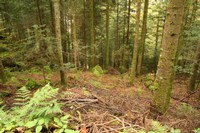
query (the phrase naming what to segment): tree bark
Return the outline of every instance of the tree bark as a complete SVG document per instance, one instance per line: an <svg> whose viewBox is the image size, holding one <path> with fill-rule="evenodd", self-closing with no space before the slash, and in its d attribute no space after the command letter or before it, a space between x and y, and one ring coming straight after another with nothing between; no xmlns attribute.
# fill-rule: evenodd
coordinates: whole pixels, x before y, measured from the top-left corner
<svg viewBox="0 0 200 133"><path fill-rule="evenodd" d="M90 47L91 51L90 66L91 68L95 66L95 59L96 61L95 56L95 45L94 47L95 43L94 34L95 34L94 27L94 0L90 0L90 45L91 49Z"/></svg>
<svg viewBox="0 0 200 133"><path fill-rule="evenodd" d="M149 0L145 0L144 8L143 19L142 30L141 34L141 38L139 46L138 56L137 71L137 75L140 75L141 73L141 71L143 59L144 54L145 42L147 31L147 20L148 10Z"/></svg>
<svg viewBox="0 0 200 133"><path fill-rule="evenodd" d="M196 79L198 75L198 71L200 62L200 42L198 42L197 51L196 49L196 54L193 64L193 68L191 78L190 76L189 89L188 87L189 92L194 92L196 88L195 89Z"/></svg>
<svg viewBox="0 0 200 133"><path fill-rule="evenodd" d="M66 63L67 63L67 32L66 17L66 6L65 2L61 1L61 8L62 6L61 10L62 8L61 13L61 38L62 42L63 54L63 62Z"/></svg>
<svg viewBox="0 0 200 133"><path fill-rule="evenodd" d="M139 32L139 28L140 14L141 4L141 0L137 0L137 9L136 18L135 31L134 46L133 53L134 51L132 61L131 73L131 77L130 75L131 79L131 83L135 83L134 82L136 75L137 58L138 52L138 44Z"/></svg>
<svg viewBox="0 0 200 133"><path fill-rule="evenodd" d="M75 4L76 4L74 0L73 3L73 15L72 13L73 19L73 41L74 55L74 60L75 68L77 68L78 64L78 45L77 41L76 28L76 9Z"/></svg>
<svg viewBox="0 0 200 133"><path fill-rule="evenodd" d="M130 22L130 12L131 2L132 1L128 0L128 9L127 22L127 33L126 40L126 44L129 45L129 36Z"/></svg>
<svg viewBox="0 0 200 133"><path fill-rule="evenodd" d="M84 67L86 70L88 65L87 52L87 47L86 38L87 40L86 35L86 10L85 6L86 8L86 4L85 0L83 0L83 13L84 11L83 18L83 41L85 48L85 52L84 50L85 56L84 63Z"/></svg>
<svg viewBox="0 0 200 133"><path fill-rule="evenodd" d="M60 19L61 15L60 17L60 0L52 0L54 8L55 26L55 34L56 38L57 50L58 58L59 62L60 74L61 83L64 84L66 84L65 79L64 67L63 60L62 46L61 35Z"/></svg>
<svg viewBox="0 0 200 133"><path fill-rule="evenodd" d="M158 46L159 34L160 20L159 21L160 17L159 16L161 15L158 15L157 22L156 33L156 37L154 51L154 72L155 74L157 70L158 56ZM159 12L159 14L160 14L160 13Z"/></svg>
<svg viewBox="0 0 200 133"><path fill-rule="evenodd" d="M109 63L109 52L110 54L109 49L109 0L107 0L106 7L106 66L107 68L110 64Z"/></svg>
<svg viewBox="0 0 200 133"><path fill-rule="evenodd" d="M157 112L162 113L166 112L169 106L170 102L170 98L172 87L172 83L174 78L175 68L177 50L182 27L183 25L184 14L184 10L185 0L170 0L167 9L166 19L164 28L164 32L162 40L161 51L160 57L159 60L157 72L156 74L155 85L157 88L154 95L152 103L152 112L156 111Z"/></svg>
<svg viewBox="0 0 200 133"><path fill-rule="evenodd" d="M0 78L3 83L5 83L7 80L6 76L4 72L4 68L1 57L0 59Z"/></svg>

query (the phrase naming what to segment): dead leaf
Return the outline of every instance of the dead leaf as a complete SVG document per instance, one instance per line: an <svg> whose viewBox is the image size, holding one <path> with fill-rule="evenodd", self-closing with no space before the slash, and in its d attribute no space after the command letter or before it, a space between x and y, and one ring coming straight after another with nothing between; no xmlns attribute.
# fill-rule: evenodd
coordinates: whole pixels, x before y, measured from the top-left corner
<svg viewBox="0 0 200 133"><path fill-rule="evenodd" d="M80 133L88 133L88 129L87 129L85 124L81 124L81 126Z"/></svg>
<svg viewBox="0 0 200 133"><path fill-rule="evenodd" d="M16 131L19 133L24 133L25 132L25 128L23 127L20 127L16 128Z"/></svg>

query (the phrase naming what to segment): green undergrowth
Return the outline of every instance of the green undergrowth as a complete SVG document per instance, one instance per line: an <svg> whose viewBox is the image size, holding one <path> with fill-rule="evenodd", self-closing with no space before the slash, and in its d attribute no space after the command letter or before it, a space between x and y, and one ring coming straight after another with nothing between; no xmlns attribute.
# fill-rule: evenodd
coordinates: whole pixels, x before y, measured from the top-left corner
<svg viewBox="0 0 200 133"><path fill-rule="evenodd" d="M150 89L152 91L156 90L158 86L156 82L154 82L155 79L155 75L151 73L148 74L143 77L143 80L146 87Z"/></svg>
<svg viewBox="0 0 200 133"><path fill-rule="evenodd" d="M92 73L97 76L100 76L104 74L104 72L102 68L98 65L96 66L92 69Z"/></svg>
<svg viewBox="0 0 200 133"><path fill-rule="evenodd" d="M70 133L78 133L78 132L71 129L68 125L70 117L70 115L68 114L64 114L61 109L61 104L57 101L55 97L58 95L58 88L54 88L48 84L43 87L39 89L32 95L28 89L25 86L21 88L17 91L15 101L12 107L8 110L4 106L0 108L0 133L14 133L16 129L22 128L26 131L30 133L34 132L35 133L39 133L42 131L47 132L51 129L55 129L54 132L57 133L63 133L61 132Z"/></svg>
<svg viewBox="0 0 200 133"><path fill-rule="evenodd" d="M108 85L106 85L98 81L94 80L89 80L89 84L96 88L101 89L112 89L113 87L114 86Z"/></svg>

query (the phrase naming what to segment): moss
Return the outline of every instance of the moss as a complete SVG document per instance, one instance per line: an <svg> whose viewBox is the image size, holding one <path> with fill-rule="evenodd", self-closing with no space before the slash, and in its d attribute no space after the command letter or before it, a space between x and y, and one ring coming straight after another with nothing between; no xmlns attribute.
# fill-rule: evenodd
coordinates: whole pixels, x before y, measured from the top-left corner
<svg viewBox="0 0 200 133"><path fill-rule="evenodd" d="M96 66L92 69L93 74L97 76L102 76L100 75L104 74L104 72L102 68L98 65Z"/></svg>
<svg viewBox="0 0 200 133"><path fill-rule="evenodd" d="M9 81L10 82L14 84L20 84L19 80L15 77L11 77Z"/></svg>

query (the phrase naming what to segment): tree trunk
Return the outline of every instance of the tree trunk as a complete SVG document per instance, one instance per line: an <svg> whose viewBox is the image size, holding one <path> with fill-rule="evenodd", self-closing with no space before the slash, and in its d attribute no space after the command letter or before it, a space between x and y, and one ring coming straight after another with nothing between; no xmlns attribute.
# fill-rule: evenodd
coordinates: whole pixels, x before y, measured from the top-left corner
<svg viewBox="0 0 200 133"><path fill-rule="evenodd" d="M94 33L95 35L94 31L95 33L94 28L94 0L90 0L90 43L91 51L90 66L91 68L95 66L95 59L96 61L95 56L95 45L94 47L95 44Z"/></svg>
<svg viewBox="0 0 200 133"><path fill-rule="evenodd" d="M118 50L119 48L120 50L119 41L119 1L117 0L116 2L117 8L117 12L116 10L117 15L116 18L117 16L116 27L116 40L115 38L116 44L115 44ZM115 52L113 55L113 61L115 66L116 64L116 67L119 67L120 66L119 61L119 59L115 59Z"/></svg>
<svg viewBox="0 0 200 133"><path fill-rule="evenodd" d="M189 89L188 87L189 92L194 92L196 88L195 87L196 79L198 75L198 70L200 62L200 42L199 42L196 52L196 56L193 63L193 68L192 73L189 84Z"/></svg>
<svg viewBox="0 0 200 133"><path fill-rule="evenodd" d="M107 0L107 1L106 5L107 3L106 8L106 66L107 68L110 64L109 63L109 52L110 54L109 49L109 0Z"/></svg>
<svg viewBox="0 0 200 133"><path fill-rule="evenodd" d="M53 5L52 0L49 0L50 9L51 19L51 31L54 36L55 34L55 26L54 13Z"/></svg>
<svg viewBox="0 0 200 133"><path fill-rule="evenodd" d="M158 46L159 34L160 20L159 21L160 17L159 18L160 14L161 13L157 13L159 14L157 20L156 34L156 37L154 51L154 72L155 74L157 70L158 56Z"/></svg>
<svg viewBox="0 0 200 133"><path fill-rule="evenodd" d="M61 37L62 41L63 55L63 62L66 63L67 63L67 33L66 18L66 7L65 2L61 1L61 8L62 6L61 10L62 8L61 13Z"/></svg>
<svg viewBox="0 0 200 133"><path fill-rule="evenodd" d="M64 68L63 59L62 46L61 35L60 20L60 0L52 0L54 7L55 25L55 35L56 37L57 51L59 63L60 73L61 83L64 84L66 83L65 80Z"/></svg>
<svg viewBox="0 0 200 133"><path fill-rule="evenodd" d="M137 0L137 9L135 27L135 33L134 44L134 48L133 53L134 51L132 61L131 73L130 78L131 76L131 83L135 83L134 82L136 75L137 58L138 52L138 44L139 32L139 28L140 14L141 4L141 0Z"/></svg>
<svg viewBox="0 0 200 133"><path fill-rule="evenodd" d="M85 48L85 52L84 50L85 56L84 63L84 67L86 70L88 65L87 54L87 49L86 36L86 10L85 6L86 8L86 4L85 0L83 0L83 9L84 7L83 12L84 12L83 17L83 41Z"/></svg>
<svg viewBox="0 0 200 133"><path fill-rule="evenodd" d="M3 83L5 83L7 80L6 76L4 72L4 68L1 57L0 59L0 78Z"/></svg>
<svg viewBox="0 0 200 133"><path fill-rule="evenodd" d="M141 34L141 38L139 46L138 56L137 71L137 75L140 75L141 73L141 71L143 59L144 54L145 42L147 31L147 20L148 10L149 0L145 0L144 8L143 19L142 30Z"/></svg>
<svg viewBox="0 0 200 133"><path fill-rule="evenodd" d="M126 40L126 44L129 45L129 36L130 22L130 13L131 1L129 0L128 3L128 9L127 22L127 33Z"/></svg>
<svg viewBox="0 0 200 133"><path fill-rule="evenodd" d="M75 4L76 4L74 0L73 2L73 15L72 13L73 19L73 41L74 55L74 60L75 68L77 68L78 64L78 54L77 56L78 52L78 45L77 41L76 28L76 9Z"/></svg>
<svg viewBox="0 0 200 133"><path fill-rule="evenodd" d="M172 84L174 77L175 70L174 67L175 66L177 50L182 27L183 23L184 13L184 8L185 0L171 0L168 5L167 12L167 14L165 24L163 37L162 39L161 52L159 60L157 72L156 74L155 85L157 88L154 95L151 111L154 112L164 113L168 109L170 102L170 97L172 88Z"/></svg>

